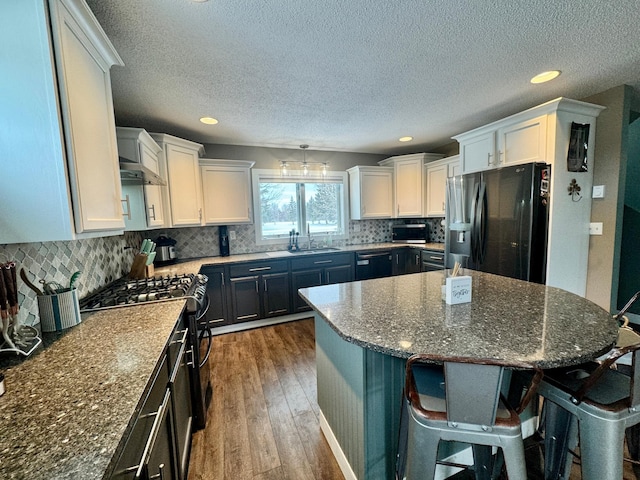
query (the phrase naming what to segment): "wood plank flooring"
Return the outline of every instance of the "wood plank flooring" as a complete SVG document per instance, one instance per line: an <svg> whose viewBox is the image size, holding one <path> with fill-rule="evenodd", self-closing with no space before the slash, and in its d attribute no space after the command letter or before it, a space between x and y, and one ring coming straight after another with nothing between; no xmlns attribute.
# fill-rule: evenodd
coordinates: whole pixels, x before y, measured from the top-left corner
<svg viewBox="0 0 640 480"><path fill-rule="evenodd" d="M340 470L319 427L318 418L319 411L316 399L315 343L313 318L214 337L211 357L213 398L208 411L207 429L194 433L188 480L344 480ZM526 455L529 480L543 480L540 445L528 439ZM625 462L624 480L640 480L640 468L637 478L632 464ZM580 467L574 463L569 480L581 480ZM458 480L475 478L470 472L463 472L451 478Z"/></svg>
<svg viewBox="0 0 640 480"><path fill-rule="evenodd" d="M309 319L214 337L211 357L213 394L213 399L208 411L207 428L194 434L189 469L189 480L216 480L220 479L253 480L340 480L344 478L320 429L318 418L319 411L316 399L315 343L313 319Z"/></svg>

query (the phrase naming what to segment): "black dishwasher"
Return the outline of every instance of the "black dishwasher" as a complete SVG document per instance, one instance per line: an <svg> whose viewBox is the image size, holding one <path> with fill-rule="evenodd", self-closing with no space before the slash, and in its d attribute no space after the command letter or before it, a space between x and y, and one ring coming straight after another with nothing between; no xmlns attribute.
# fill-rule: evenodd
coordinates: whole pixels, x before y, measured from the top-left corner
<svg viewBox="0 0 640 480"><path fill-rule="evenodd" d="M356 267L355 276L356 280L361 280L385 277L392 276L392 256L391 251L387 250L383 251L365 251L356 253Z"/></svg>

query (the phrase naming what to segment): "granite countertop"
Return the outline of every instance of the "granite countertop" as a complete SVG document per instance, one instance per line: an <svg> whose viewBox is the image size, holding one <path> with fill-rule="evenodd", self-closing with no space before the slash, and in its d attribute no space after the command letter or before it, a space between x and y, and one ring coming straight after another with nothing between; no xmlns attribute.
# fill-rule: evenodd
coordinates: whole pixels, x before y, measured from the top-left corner
<svg viewBox="0 0 640 480"><path fill-rule="evenodd" d="M609 313L588 300L560 289L485 273L468 271L472 278L472 303L448 306L442 299L442 287L445 271L436 271L301 289L300 294L328 324L345 340L371 350L398 357L406 358L415 353L431 353L446 356L469 356L528 362L544 368L558 367L589 361L609 350L616 340L617 324Z"/></svg>
<svg viewBox="0 0 640 480"><path fill-rule="evenodd" d="M55 479L84 480L100 479L113 468L130 427L129 423L139 410L141 398L155 370L183 308L183 300L105 310L83 316L83 321L29 359L4 371L6 392L0 399L0 479L51 480Z"/></svg>
<svg viewBox="0 0 640 480"><path fill-rule="evenodd" d="M40 480L76 479L89 480L107 478L113 468L140 407L141 401L183 308L184 300L178 300L117 308L82 315L82 322L60 334L45 334L45 346L20 363L14 357L0 359L5 376L6 393L0 399L0 478ZM157 275L197 273L202 266L271 259L275 258L263 252L217 257L190 259L156 269ZM338 248L334 253L408 246L428 249L443 250L444 244L409 245L394 243L378 243ZM286 252L285 258L297 258Z"/></svg>

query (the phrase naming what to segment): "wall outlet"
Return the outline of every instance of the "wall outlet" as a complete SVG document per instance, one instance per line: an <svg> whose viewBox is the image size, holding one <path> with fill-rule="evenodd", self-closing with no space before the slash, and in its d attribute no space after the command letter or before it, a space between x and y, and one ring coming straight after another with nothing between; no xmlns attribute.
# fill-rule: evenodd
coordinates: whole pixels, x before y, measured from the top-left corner
<svg viewBox="0 0 640 480"><path fill-rule="evenodd" d="M589 234L592 235L603 235L603 223L601 222L591 222L589 226Z"/></svg>
<svg viewBox="0 0 640 480"><path fill-rule="evenodd" d="M361 231L360 223L356 222L353 224L353 232L357 233Z"/></svg>
<svg viewBox="0 0 640 480"><path fill-rule="evenodd" d="M229 239L232 240L236 240L236 231L232 230L230 230L229 233Z"/></svg>
<svg viewBox="0 0 640 480"><path fill-rule="evenodd" d="M593 198L604 198L605 196L605 186L603 185L595 185L597 186L593 186L592 197Z"/></svg>

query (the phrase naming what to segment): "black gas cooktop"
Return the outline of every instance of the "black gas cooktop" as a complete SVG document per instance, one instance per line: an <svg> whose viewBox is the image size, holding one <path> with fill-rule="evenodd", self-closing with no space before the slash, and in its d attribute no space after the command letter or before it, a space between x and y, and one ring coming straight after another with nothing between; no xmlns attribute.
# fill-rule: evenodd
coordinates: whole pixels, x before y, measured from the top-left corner
<svg viewBox="0 0 640 480"><path fill-rule="evenodd" d="M124 278L115 281L80 301L80 312L85 312L115 307L133 305L145 302L163 301L177 299L191 294L195 284L198 280L194 274L183 274L185 275L157 276L139 280L131 280Z"/></svg>

